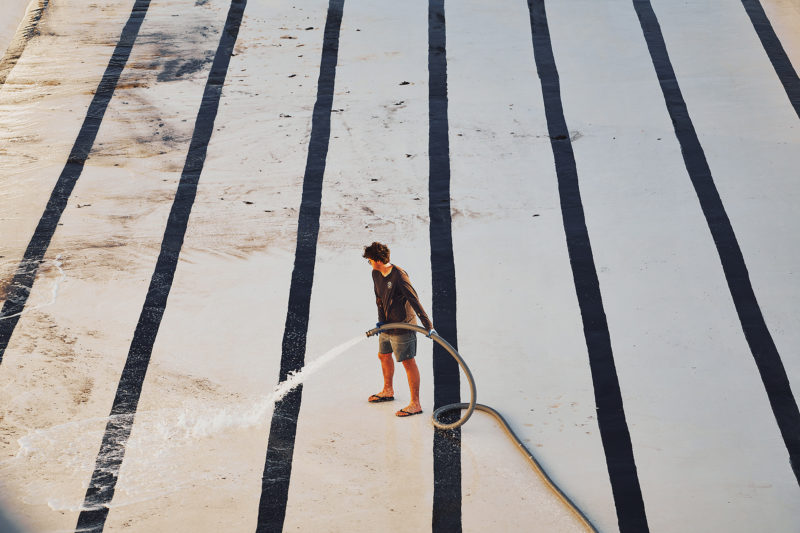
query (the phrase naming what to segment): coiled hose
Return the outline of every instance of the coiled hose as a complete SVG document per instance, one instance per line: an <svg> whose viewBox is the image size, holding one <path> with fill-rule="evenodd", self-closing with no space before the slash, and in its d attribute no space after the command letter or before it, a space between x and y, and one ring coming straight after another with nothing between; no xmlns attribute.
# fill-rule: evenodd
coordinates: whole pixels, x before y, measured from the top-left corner
<svg viewBox="0 0 800 533"><path fill-rule="evenodd" d="M598 533L596 529L584 514L570 499L550 478L531 452L514 432L501 414L491 407L476 403L476 387L472 374L460 354L444 339L434 332L429 338L441 345L458 363L468 380L470 391L470 402L449 404L436 409L432 415L432 424L438 429L447 430L459 427L465 423L476 409L488 413L493 416L522 453L545 484L554 494L576 517L589 532ZM395 329L405 329L428 335L428 330L414 324L402 323L391 323L382 325L366 332L366 336L370 337L385 331ZM455 422L447 424L440 421L439 417L444 413L455 409L467 411Z"/></svg>

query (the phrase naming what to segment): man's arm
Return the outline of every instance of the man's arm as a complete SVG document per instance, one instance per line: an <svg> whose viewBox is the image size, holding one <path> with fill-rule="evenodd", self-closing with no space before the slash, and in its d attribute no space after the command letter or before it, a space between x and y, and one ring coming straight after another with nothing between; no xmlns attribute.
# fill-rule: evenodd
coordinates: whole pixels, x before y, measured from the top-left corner
<svg viewBox="0 0 800 533"><path fill-rule="evenodd" d="M432 323L424 309L419 301L418 296L408 277L405 273L401 273L401 283L400 288L403 294L412 307L414 311L420 319L424 328L429 331L433 329Z"/></svg>

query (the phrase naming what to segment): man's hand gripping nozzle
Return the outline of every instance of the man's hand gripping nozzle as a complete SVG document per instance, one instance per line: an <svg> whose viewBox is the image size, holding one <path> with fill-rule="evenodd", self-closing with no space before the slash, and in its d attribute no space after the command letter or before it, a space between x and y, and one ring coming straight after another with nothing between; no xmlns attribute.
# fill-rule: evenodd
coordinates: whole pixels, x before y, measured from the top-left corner
<svg viewBox="0 0 800 533"><path fill-rule="evenodd" d="M366 337L368 338L381 332L383 327L385 323L381 322L377 322L376 327L366 332Z"/></svg>

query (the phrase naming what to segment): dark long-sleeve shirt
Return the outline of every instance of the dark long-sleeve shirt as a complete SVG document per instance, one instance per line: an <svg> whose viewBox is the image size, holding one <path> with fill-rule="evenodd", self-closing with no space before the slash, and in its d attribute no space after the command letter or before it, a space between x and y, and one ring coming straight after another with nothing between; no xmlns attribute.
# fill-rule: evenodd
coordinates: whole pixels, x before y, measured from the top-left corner
<svg viewBox="0 0 800 533"><path fill-rule="evenodd" d="M392 269L388 275L384 277L379 271L373 269L372 274L378 310L378 318L380 322L388 323L401 322L412 324L416 324L415 312L420 319L424 328L428 330L432 329L432 324L420 302L406 272L394 264ZM404 330L394 330L390 333L399 333Z"/></svg>

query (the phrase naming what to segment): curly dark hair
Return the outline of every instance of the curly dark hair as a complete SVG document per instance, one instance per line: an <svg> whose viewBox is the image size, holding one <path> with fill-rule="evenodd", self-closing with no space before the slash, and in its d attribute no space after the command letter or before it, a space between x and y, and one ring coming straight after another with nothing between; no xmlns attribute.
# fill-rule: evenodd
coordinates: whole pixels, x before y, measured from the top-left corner
<svg viewBox="0 0 800 533"><path fill-rule="evenodd" d="M390 250L386 245L379 242L374 242L370 245L365 247L364 250L363 257L368 259L387 264L390 262Z"/></svg>

